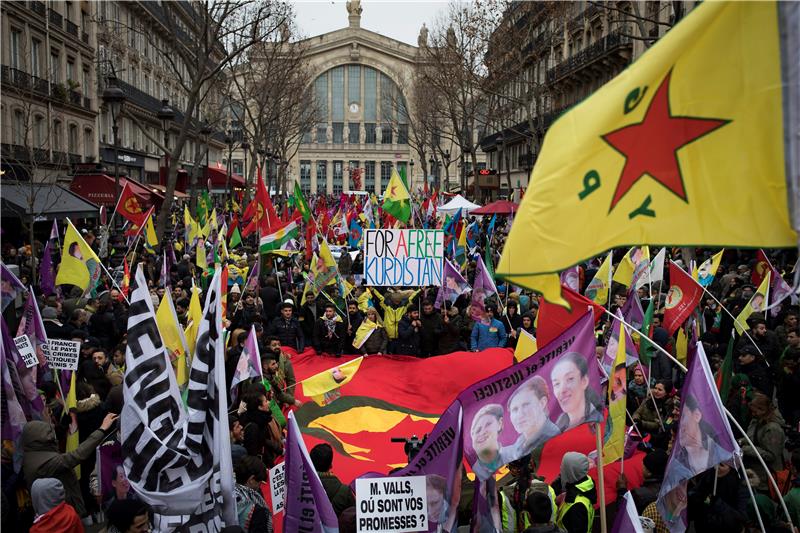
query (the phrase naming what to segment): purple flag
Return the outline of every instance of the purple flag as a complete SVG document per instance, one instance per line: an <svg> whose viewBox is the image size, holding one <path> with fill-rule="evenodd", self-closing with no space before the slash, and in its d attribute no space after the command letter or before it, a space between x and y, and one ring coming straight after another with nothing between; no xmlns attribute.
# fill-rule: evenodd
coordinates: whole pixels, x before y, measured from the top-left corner
<svg viewBox="0 0 800 533"><path fill-rule="evenodd" d="M622 316L626 321L637 329L641 329L644 319L644 312L636 289L632 286L627 295L626 303L621 308Z"/></svg>
<svg viewBox="0 0 800 533"><path fill-rule="evenodd" d="M18 392L17 398L27 418L41 419L41 415L44 408L44 403L37 389L36 377L37 371L37 367L27 368L17 349L6 323L5 320L2 320L2 339L7 363L12 363L16 370L12 373L12 379L18 380L21 390L21 396ZM15 372L16 378L13 375Z"/></svg>
<svg viewBox="0 0 800 533"><path fill-rule="evenodd" d="M21 282L7 267L4 263L0 262L0 298L1 304L0 311L4 311L10 303L14 301L14 300L20 292L27 291Z"/></svg>
<svg viewBox="0 0 800 533"><path fill-rule="evenodd" d="M56 293L55 278L55 273L52 258L52 240L48 240L45 246L40 267L40 287L45 297Z"/></svg>
<svg viewBox="0 0 800 533"><path fill-rule="evenodd" d="M168 290L169 288L169 279L167 265L167 255L165 251L162 260L162 266L160 274L159 287L164 288Z"/></svg>
<svg viewBox="0 0 800 533"><path fill-rule="evenodd" d="M617 512L611 533L643 533L643 529L630 490L623 495L623 505Z"/></svg>
<svg viewBox="0 0 800 533"><path fill-rule="evenodd" d="M741 452L724 412L702 343L690 342L688 353L689 366L684 386L682 390L679 426L657 501L657 508L672 533L682 533L686 530L687 484L689 479L721 463L729 461Z"/></svg>
<svg viewBox="0 0 800 533"><path fill-rule="evenodd" d="M230 391L231 395L232 403L236 402L238 395L238 390L237 385L252 378L261 378L262 374L262 369L255 329L251 324L251 329L246 340L233 375Z"/></svg>
<svg viewBox="0 0 800 533"><path fill-rule="evenodd" d="M771 271L770 282L770 299L772 303L769 307L771 317L777 317L783 306L779 303L790 297L790 303L795 306L798 302L798 298L790 286L781 275L779 271L773 266L768 264Z"/></svg>
<svg viewBox="0 0 800 533"><path fill-rule="evenodd" d="M576 292L580 292L580 275L578 266L574 266L563 271L560 275L560 280L561 284L568 287Z"/></svg>
<svg viewBox="0 0 800 533"><path fill-rule="evenodd" d="M0 420L2 420L1 435L3 440L15 440L21 435L23 427L27 421L20 399L24 394L19 378L16 365L7 359L9 347L7 329L4 319L2 320L3 338L0 344L0 369L2 373L2 389L0 389Z"/></svg>
<svg viewBox="0 0 800 533"><path fill-rule="evenodd" d="M441 309L446 301L453 303L458 297L469 289L469 285L460 272L449 260L445 258L444 263L443 278L444 282L437 294L437 297L434 305L436 309Z"/></svg>
<svg viewBox="0 0 800 533"><path fill-rule="evenodd" d="M461 490L462 468L462 442L461 433L462 411L461 404L456 400L448 408L439 419L422 447L405 468L391 475L391 477L398 477L426 475L428 514L427 523L429 532L449 532L455 529ZM370 473L361 477L386 477L383 473Z"/></svg>
<svg viewBox="0 0 800 533"><path fill-rule="evenodd" d="M595 353L594 319L591 311L587 313L552 341L538 350L535 355L471 386L461 393L458 398L464 409L463 438L464 455L478 478L486 480L500 467L529 453L551 438L584 423L599 423L603 421L603 399L601 383L602 372L599 367Z"/></svg>
<svg viewBox="0 0 800 533"><path fill-rule="evenodd" d="M618 318L613 318L611 325L611 331L604 354L602 365L606 375L609 375L616 356L619 339L619 332L620 322ZM625 330L626 366L629 367L635 364L639 361L639 355L635 345L626 328ZM616 316L621 317L622 315L620 310L617 310Z"/></svg>
<svg viewBox="0 0 800 533"><path fill-rule="evenodd" d="M485 304L485 299L492 294L496 294L497 290L493 281L487 270L482 258L478 255L476 258L477 262L471 300L471 318L475 321L485 322L487 319Z"/></svg>
<svg viewBox="0 0 800 533"><path fill-rule="evenodd" d="M255 292L258 291L260 271L260 259L257 259L252 268L248 277L245 290L249 289Z"/></svg>
<svg viewBox="0 0 800 533"><path fill-rule="evenodd" d="M34 294L31 286L30 296L26 302L24 310L17 332L17 336L23 335L27 335L35 348L38 361L38 368L30 369L36 372L35 382L39 388L44 381L53 381L47 359L47 349L48 339Z"/></svg>
<svg viewBox="0 0 800 533"><path fill-rule="evenodd" d="M299 429L293 412L290 412L287 419L287 434L285 452L285 465L286 485L284 531L301 531L311 533L338 533L338 519L311 460Z"/></svg>

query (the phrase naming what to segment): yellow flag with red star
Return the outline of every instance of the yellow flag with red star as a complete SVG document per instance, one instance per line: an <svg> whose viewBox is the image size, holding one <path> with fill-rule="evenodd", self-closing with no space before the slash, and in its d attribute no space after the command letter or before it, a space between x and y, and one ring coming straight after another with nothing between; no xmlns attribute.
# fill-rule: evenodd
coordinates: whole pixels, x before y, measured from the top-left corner
<svg viewBox="0 0 800 533"><path fill-rule="evenodd" d="M791 63L782 39L798 24L796 10L789 16L789 3L761 2L703 2L625 71L559 118L549 129L531 177L531 186L519 207L495 275L549 295L540 287L564 270L615 247L645 244L723 247L789 247L797 244L797 234L790 220L790 163L796 149L798 124L789 118L792 91L798 91L798 80L782 78L783 67ZM797 76L797 70L786 69L787 76Z"/></svg>

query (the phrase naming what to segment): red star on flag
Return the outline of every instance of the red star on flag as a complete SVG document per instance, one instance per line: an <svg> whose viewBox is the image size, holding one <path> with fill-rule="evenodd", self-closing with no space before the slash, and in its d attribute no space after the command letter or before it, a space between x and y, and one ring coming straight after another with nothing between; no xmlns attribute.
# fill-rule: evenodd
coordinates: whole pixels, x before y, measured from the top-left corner
<svg viewBox="0 0 800 533"><path fill-rule="evenodd" d="M601 136L605 141L624 156L626 160L618 183L614 193L609 211L628 193L636 182L647 174L686 202L687 197L677 153L680 148L727 124L730 120L677 116L670 112L669 93L670 72L661 83L652 99L644 117L640 123L632 124Z"/></svg>

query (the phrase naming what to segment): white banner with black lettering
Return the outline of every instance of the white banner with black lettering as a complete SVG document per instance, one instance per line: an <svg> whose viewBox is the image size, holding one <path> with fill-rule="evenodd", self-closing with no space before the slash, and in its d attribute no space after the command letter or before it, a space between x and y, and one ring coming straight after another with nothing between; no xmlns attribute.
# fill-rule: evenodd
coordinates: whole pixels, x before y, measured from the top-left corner
<svg viewBox="0 0 800 533"><path fill-rule="evenodd" d="M133 285L128 324L128 342L121 427L124 468L131 484L138 495L154 508L154 531L220 531L225 525L238 525L233 494L233 477L228 430L224 367L224 351L221 308L220 271L216 271L206 298L203 319L199 326L196 354L192 362L185 412L170 360L159 332L147 284L141 269L137 269Z"/></svg>

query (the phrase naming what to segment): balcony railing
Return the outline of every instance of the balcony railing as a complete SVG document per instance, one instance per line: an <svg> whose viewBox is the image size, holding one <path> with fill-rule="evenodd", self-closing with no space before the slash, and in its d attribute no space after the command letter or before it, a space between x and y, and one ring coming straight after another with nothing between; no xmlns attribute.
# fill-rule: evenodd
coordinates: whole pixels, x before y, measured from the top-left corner
<svg viewBox="0 0 800 533"><path fill-rule="evenodd" d="M77 38L79 35L79 29L77 25L69 20L66 20L66 29L67 33L73 35Z"/></svg>
<svg viewBox="0 0 800 533"><path fill-rule="evenodd" d="M33 1L30 3L30 7L33 12L42 17L45 17L47 13L47 9L45 4L40 1Z"/></svg>
<svg viewBox="0 0 800 533"><path fill-rule="evenodd" d="M80 164L82 161L82 156L79 154L75 154L71 153L69 154L68 155L69 162L71 165Z"/></svg>
<svg viewBox="0 0 800 533"><path fill-rule="evenodd" d="M55 26L61 29L62 27L62 23L63 19L62 15L50 8L48 11L49 21L51 26Z"/></svg>
<svg viewBox="0 0 800 533"><path fill-rule="evenodd" d="M69 98L68 99L70 103L77 106L81 106L82 102L82 97L81 93L78 92L73 90L70 90L68 94L69 94Z"/></svg>
<svg viewBox="0 0 800 533"><path fill-rule="evenodd" d="M92 100L88 97L83 96L83 107L89 110L93 109L92 108Z"/></svg>
<svg viewBox="0 0 800 533"><path fill-rule="evenodd" d="M89 44L89 34L86 32L82 32L81 37L81 39L84 43Z"/></svg>
<svg viewBox="0 0 800 533"><path fill-rule="evenodd" d="M581 69L590 63L621 48L630 46L631 42L630 38L615 32L604 37L583 50L575 54L547 71L547 83L553 83Z"/></svg>
<svg viewBox="0 0 800 533"><path fill-rule="evenodd" d="M57 151L53 150L52 153L52 162L56 164L66 164L68 161L68 156L66 152Z"/></svg>

